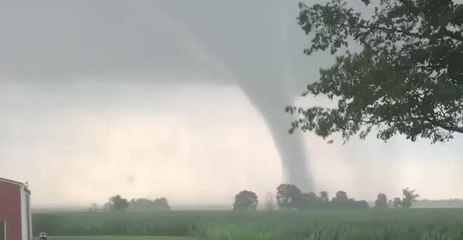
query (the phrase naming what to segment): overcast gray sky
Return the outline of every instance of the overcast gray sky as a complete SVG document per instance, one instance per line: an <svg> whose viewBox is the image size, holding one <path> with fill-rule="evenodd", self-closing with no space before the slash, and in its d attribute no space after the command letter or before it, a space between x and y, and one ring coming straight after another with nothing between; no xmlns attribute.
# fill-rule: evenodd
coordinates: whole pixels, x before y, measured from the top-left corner
<svg viewBox="0 0 463 240"><path fill-rule="evenodd" d="M102 203L110 196L117 193L129 198L166 196L173 205L231 204L236 193L244 189L255 190L262 199L284 180L279 151L274 144L275 134L268 125L270 116L285 115L282 108L299 95L306 83L318 79L318 68L329 66L334 60L326 53L308 57L301 54L307 40L296 24L297 1L119 1L57 1L4 1L0 2L0 132L0 176L29 182L32 190L34 207L51 206L88 205L93 202ZM457 135L452 142L432 145L426 139L411 143L398 136L386 144L372 137L364 141L354 140L344 145L337 143L329 145L311 134L305 134L302 139L307 157L307 169L313 181L313 190L326 190L332 194L341 188L354 198L372 200L380 192L396 197L404 187L416 188L423 198L463 198L463 191L453 186L461 181L463 137ZM285 126L287 118L277 116L279 126Z"/></svg>

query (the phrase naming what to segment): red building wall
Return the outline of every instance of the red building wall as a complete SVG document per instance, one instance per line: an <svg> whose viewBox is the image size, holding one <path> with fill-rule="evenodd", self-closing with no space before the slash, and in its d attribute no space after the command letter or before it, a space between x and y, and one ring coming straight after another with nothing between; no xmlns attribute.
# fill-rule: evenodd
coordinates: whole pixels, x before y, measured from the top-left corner
<svg viewBox="0 0 463 240"><path fill-rule="evenodd" d="M21 240L21 212L20 185L8 182L4 182L0 181L0 219L6 222L6 234L7 240Z"/></svg>

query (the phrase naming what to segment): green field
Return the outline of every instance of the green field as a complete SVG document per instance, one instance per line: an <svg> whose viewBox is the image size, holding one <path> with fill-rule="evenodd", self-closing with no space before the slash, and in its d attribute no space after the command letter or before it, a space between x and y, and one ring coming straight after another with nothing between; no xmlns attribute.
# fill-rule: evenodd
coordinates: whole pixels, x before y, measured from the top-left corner
<svg viewBox="0 0 463 240"><path fill-rule="evenodd" d="M222 211L180 211L143 213L129 212L115 213L111 212L89 213L42 213L33 215L33 227L35 235L39 232L44 231L55 237L49 239L64 240L90 239L165 240L173 240L186 239L181 237L190 237L197 239L277 240L346 239L463 239L463 209L391 209L389 210L333 210L301 212L293 211L268 211L246 212ZM133 236L171 236L177 238L158 238L140 237L136 238ZM81 238L71 237L61 238L56 236L86 236ZM86 237L89 236L119 236L118 238L112 237Z"/></svg>

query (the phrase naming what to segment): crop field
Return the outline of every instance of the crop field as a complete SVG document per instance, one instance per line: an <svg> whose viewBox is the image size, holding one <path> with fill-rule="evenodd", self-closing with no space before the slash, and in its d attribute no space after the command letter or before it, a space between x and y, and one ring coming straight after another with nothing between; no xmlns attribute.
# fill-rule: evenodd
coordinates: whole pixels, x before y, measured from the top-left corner
<svg viewBox="0 0 463 240"><path fill-rule="evenodd" d="M293 211L265 211L245 212L223 211L180 211L140 213L134 212L101 212L93 213L89 212L71 213L38 213L33 215L34 236L41 232L46 232L51 236L49 240L104 240L108 239L123 240L182 240L201 239L272 240L352 239L463 239L463 209L390 209L386 210L334 210L299 212ZM78 236L76 237L59 237L61 236Z"/></svg>

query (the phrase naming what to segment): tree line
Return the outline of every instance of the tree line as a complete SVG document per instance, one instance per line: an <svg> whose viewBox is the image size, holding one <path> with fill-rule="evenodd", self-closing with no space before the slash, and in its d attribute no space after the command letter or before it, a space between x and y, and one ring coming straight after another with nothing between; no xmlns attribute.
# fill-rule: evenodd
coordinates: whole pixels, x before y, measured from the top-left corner
<svg viewBox="0 0 463 240"><path fill-rule="evenodd" d="M415 190L410 190L406 188L402 190L403 196L402 200L400 197L395 197L392 201L390 200L388 201L386 195L382 193L378 194L377 201L376 199L374 208L383 209L392 207L397 208L409 208L412 206L412 202L416 200L419 196L419 194L415 194Z"/></svg>
<svg viewBox="0 0 463 240"><path fill-rule="evenodd" d="M124 198L120 195L114 195L108 199L108 202L103 205L102 210L107 211L127 211L125 210L134 211L164 211L171 210L170 206L167 199L165 197L157 198L153 200L148 199L144 198L132 199L129 201L128 199ZM89 210L92 211L97 211L98 208L96 204L93 204Z"/></svg>
<svg viewBox="0 0 463 240"><path fill-rule="evenodd" d="M346 192L342 191L337 191L334 197L330 199L327 191L321 191L318 196L315 192L303 193L296 185L288 184L282 184L277 187L277 192L275 197L277 201L277 207L281 210L304 210L327 209L369 209L370 207L367 201L363 200L358 201L353 198L349 198ZM402 190L403 198L396 197L393 201L388 201L386 195L382 193L378 194L377 200L375 202L374 208L381 209L393 207L396 208L409 208L413 205L411 204L420 196L414 192L416 191L406 188ZM256 210L258 205L258 196L252 191L245 190L240 192L235 196L235 200L233 206L233 210ZM265 209L269 210L273 210L273 198L269 198L265 204Z"/></svg>

